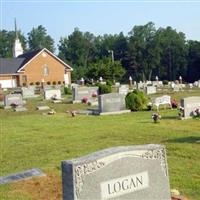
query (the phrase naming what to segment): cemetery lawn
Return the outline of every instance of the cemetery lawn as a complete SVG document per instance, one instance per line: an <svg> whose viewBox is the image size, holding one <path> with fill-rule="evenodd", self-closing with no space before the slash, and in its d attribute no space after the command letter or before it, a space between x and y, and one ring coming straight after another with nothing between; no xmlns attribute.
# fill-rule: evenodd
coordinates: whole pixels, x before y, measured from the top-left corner
<svg viewBox="0 0 200 200"><path fill-rule="evenodd" d="M87 108L81 104L58 104L58 105L47 102L46 103L55 109L57 113L54 115L43 115L44 111L35 111L35 106L38 100L27 100L27 107L29 111L25 113L18 113L11 111L0 109L0 149L1 155L0 170L0 176L4 176L13 173L33 168L41 168L47 175L47 176L5 185L0 185L0 200L53 200L62 198L61 183L61 161L78 157L106 148L123 145L156 144L162 144L166 145L170 182L171 189L177 189L190 200L200 200L200 143L196 142L200 140L200 119L177 120L177 110L161 110L160 113L162 117L160 123L154 124L151 118L152 111L134 112L122 115L100 116L94 116L78 115L72 118L66 110ZM184 96L188 96L199 95L199 91L189 94L184 92L171 95L178 99Z"/></svg>

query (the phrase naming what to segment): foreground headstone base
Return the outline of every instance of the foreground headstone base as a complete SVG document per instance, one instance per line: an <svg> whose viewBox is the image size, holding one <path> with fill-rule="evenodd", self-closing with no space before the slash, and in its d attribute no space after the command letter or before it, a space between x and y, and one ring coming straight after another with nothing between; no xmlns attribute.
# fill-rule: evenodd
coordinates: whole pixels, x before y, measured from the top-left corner
<svg viewBox="0 0 200 200"><path fill-rule="evenodd" d="M122 114L131 112L131 110L120 110L122 111L108 112L104 112L98 114L100 115L109 115Z"/></svg>
<svg viewBox="0 0 200 200"><path fill-rule="evenodd" d="M167 162L166 161L165 147L162 145L137 145L135 146L128 146L111 148L100 151L94 153L77 159L64 161L62 163L62 174L63 196L63 200L105 200L109 199L116 200L123 200L127 199L132 200L171 200L169 185Z"/></svg>

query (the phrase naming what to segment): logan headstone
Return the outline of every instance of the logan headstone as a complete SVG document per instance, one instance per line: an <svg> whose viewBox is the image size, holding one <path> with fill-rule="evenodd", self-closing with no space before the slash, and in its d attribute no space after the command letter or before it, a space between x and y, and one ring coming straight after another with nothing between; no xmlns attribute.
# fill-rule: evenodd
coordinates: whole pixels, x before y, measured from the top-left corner
<svg viewBox="0 0 200 200"><path fill-rule="evenodd" d="M127 199L134 200L171 200L170 195L170 191L168 175L168 171L165 148L163 145L157 145L154 144L150 145L144 145L121 147L117 147L103 150L78 159L63 161L62 164L62 174L63 196L63 200L89 200L93 199L98 200L105 200L109 199L116 200L123 200Z"/></svg>
<svg viewBox="0 0 200 200"><path fill-rule="evenodd" d="M183 118L191 118L193 115L193 111L194 111L199 108L200 110L200 96L192 96L194 97L189 97L181 99L181 107L185 108L184 109Z"/></svg>
<svg viewBox="0 0 200 200"><path fill-rule="evenodd" d="M99 95L98 100L99 109L99 113L100 115L113 114L117 114L130 112L131 111L126 109L125 98L124 94L112 93L108 93L110 94Z"/></svg>
<svg viewBox="0 0 200 200"><path fill-rule="evenodd" d="M73 99L73 103L79 103L81 102L83 98L88 98L86 99L91 100L93 99L93 95L96 95L97 97L98 93L98 87L73 87L72 90Z"/></svg>

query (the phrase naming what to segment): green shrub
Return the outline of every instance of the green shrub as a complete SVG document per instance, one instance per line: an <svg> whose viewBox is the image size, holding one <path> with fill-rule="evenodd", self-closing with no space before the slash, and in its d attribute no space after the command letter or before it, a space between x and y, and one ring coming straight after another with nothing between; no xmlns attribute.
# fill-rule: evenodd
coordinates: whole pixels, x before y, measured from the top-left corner
<svg viewBox="0 0 200 200"><path fill-rule="evenodd" d="M168 80L163 80L163 85L168 85Z"/></svg>
<svg viewBox="0 0 200 200"><path fill-rule="evenodd" d="M52 84L55 85L56 85L56 81L53 81Z"/></svg>
<svg viewBox="0 0 200 200"><path fill-rule="evenodd" d="M34 85L34 83L32 82L28 85Z"/></svg>
<svg viewBox="0 0 200 200"><path fill-rule="evenodd" d="M49 81L47 81L47 85L51 85L51 82Z"/></svg>
<svg viewBox="0 0 200 200"><path fill-rule="evenodd" d="M72 94L72 90L70 88L66 87L64 87L64 94Z"/></svg>
<svg viewBox="0 0 200 200"><path fill-rule="evenodd" d="M103 94L111 93L112 90L110 85L108 85L98 84L99 88L99 93L100 95Z"/></svg>
<svg viewBox="0 0 200 200"><path fill-rule="evenodd" d="M136 90L135 90L132 92L127 94L125 99L126 103L126 107L132 111L136 111L141 110L145 108L147 103L147 98L143 92Z"/></svg>
<svg viewBox="0 0 200 200"><path fill-rule="evenodd" d="M61 85L62 82L60 81L58 81L58 85Z"/></svg>
<svg viewBox="0 0 200 200"><path fill-rule="evenodd" d="M113 85L112 81L108 80L106 81L106 85L112 86Z"/></svg>

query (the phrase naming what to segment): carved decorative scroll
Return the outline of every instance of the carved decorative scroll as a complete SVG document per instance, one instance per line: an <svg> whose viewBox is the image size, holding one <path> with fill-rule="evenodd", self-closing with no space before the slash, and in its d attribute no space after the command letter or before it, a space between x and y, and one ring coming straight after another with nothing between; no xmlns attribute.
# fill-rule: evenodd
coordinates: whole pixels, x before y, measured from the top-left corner
<svg viewBox="0 0 200 200"><path fill-rule="evenodd" d="M84 165L80 165L76 166L75 170L75 174L76 196L79 197L80 193L82 191L83 183L84 185L84 180L85 176L98 170L102 168L103 166L104 168L105 163L96 161L93 161L93 162L82 164Z"/></svg>
<svg viewBox="0 0 200 200"><path fill-rule="evenodd" d="M153 159L160 160L162 169L164 170L166 176L168 176L167 166L166 165L166 158L165 149L163 148L161 149L149 150L140 156L143 158L148 159Z"/></svg>

